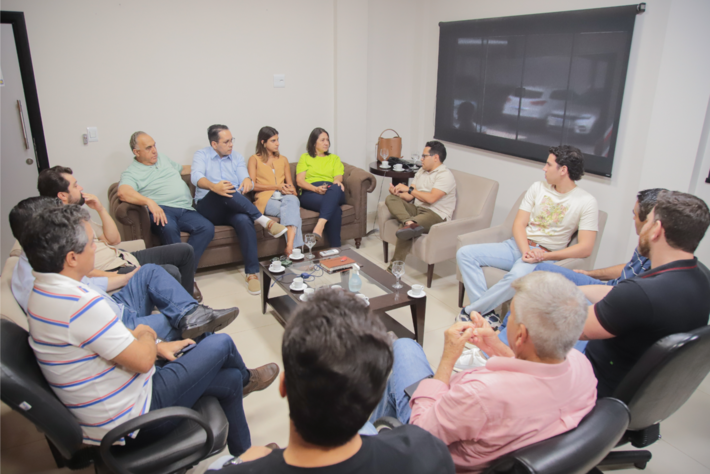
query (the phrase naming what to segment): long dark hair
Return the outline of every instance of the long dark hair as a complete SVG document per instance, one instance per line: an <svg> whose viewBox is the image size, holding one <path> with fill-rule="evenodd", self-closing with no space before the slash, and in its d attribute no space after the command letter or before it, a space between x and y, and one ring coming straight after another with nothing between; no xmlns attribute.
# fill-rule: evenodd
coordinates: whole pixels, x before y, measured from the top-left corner
<svg viewBox="0 0 710 474"><path fill-rule="evenodd" d="M256 155L261 157L262 161L266 162L268 160L269 156L268 150L266 149L265 144L268 140L274 136L278 135L279 133L275 128L268 126L264 126L259 130L257 138L256 149ZM278 152L274 155L278 158L280 155Z"/></svg>
<svg viewBox="0 0 710 474"><path fill-rule="evenodd" d="M316 152L315 145L319 137L322 133L326 133L329 140L329 135L327 131L322 128L318 127L313 129L308 139L307 146L307 150L308 154L312 157L316 157ZM327 150L324 154L327 155L326 156L330 154Z"/></svg>

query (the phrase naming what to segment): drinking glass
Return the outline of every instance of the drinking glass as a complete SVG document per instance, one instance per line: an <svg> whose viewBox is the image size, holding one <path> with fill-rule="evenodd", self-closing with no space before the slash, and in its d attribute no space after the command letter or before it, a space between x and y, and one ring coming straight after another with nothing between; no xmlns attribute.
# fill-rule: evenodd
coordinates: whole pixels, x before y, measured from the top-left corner
<svg viewBox="0 0 710 474"><path fill-rule="evenodd" d="M389 156L389 150L385 148L383 148L379 150L380 157L382 158L382 161L387 160Z"/></svg>
<svg viewBox="0 0 710 474"><path fill-rule="evenodd" d="M411 158L412 162L416 165L419 165L420 158L419 155L420 154L414 153L411 154Z"/></svg>
<svg viewBox="0 0 710 474"><path fill-rule="evenodd" d="M306 259L312 259L315 257L312 252L312 247L314 247L316 243L316 238L315 234L311 233L305 235L304 241L306 245L309 249L309 254L305 255Z"/></svg>
<svg viewBox="0 0 710 474"><path fill-rule="evenodd" d="M403 286L400 282L400 278L404 275L405 271L405 263L402 261L394 261L392 264L392 274L396 277L397 281L393 286L393 288L398 289L403 288Z"/></svg>

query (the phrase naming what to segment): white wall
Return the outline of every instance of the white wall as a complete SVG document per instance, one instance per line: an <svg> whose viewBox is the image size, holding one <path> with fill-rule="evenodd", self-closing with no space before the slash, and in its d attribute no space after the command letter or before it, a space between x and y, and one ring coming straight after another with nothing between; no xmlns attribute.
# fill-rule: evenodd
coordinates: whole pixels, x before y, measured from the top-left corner
<svg viewBox="0 0 710 474"><path fill-rule="evenodd" d="M646 13L637 17L628 72L612 179L587 175L579 184L597 197L601 209L610 213L596 266L604 266L626 261L637 240L632 226L631 211L638 189L661 186L688 192L701 139L702 126L710 93L710 57L705 49L710 42L710 30L701 23L710 17L710 3L703 0L649 0ZM380 99L393 96L399 103L419 104L420 112L416 113L413 106L403 109L418 117L418 126L409 124L399 125L409 133L404 140L421 145L433 137L438 55L439 22L623 5L629 2L608 0L541 0L534 2L515 0L495 2L483 0L434 0L427 2L412 2L393 0L389 5L392 11L414 3L419 13L402 12L401 27L384 34L384 22L371 13L370 31L379 31L370 35L370 123L379 123L375 129L405 120L401 108ZM493 224L501 223L520 193L533 182L543 178L540 164L483 150L447 143L449 157L446 164L450 167L498 180L500 187ZM394 52L400 62L397 82L378 79L373 71ZM419 31L410 30L414 24L421 25Z"/></svg>
<svg viewBox="0 0 710 474"><path fill-rule="evenodd" d="M180 163L189 164L195 151L207 145L206 128L213 123L228 124L236 140L234 148L247 158L253 153L259 128L268 124L279 129L282 154L295 161L304 151L309 132L318 125L332 131L334 124L334 9L333 0L275 0L263 3L241 0L191 2L164 0L139 1L37 0L3 0L2 9L25 12L50 164L72 166L81 185L107 203L107 187L118 179L133 157L127 142L132 132L141 129L152 135L161 151ZM100 141L86 145L81 142L87 126L98 126ZM286 89L273 89L273 73L286 74Z"/></svg>

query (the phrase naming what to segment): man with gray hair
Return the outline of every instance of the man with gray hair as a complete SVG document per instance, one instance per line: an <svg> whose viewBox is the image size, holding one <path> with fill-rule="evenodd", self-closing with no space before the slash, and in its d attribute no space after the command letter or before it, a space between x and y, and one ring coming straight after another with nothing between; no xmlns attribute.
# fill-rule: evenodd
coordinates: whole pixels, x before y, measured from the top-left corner
<svg viewBox="0 0 710 474"><path fill-rule="evenodd" d="M446 331L443 356L436 372L432 372L420 345L409 339L399 339L394 342L394 365L384 397L369 420L373 421L383 416L396 416L400 421L422 427L446 443L458 471L480 472L492 461L509 452L560 434L574 428L596 404L596 382L591 365L584 355L572 348L581 334L586 319L587 307L584 295L574 284L560 275L547 272L534 272L511 283L515 293L508 323L508 345L499 339L497 333L479 313L471 313L471 322L458 322ZM466 343L473 343L490 356L485 365L452 375L454 366ZM419 382L410 400L404 389Z"/></svg>
<svg viewBox="0 0 710 474"><path fill-rule="evenodd" d="M154 234L158 235L163 245L181 242L181 231L191 234L187 242L194 248L194 263L196 269L202 255L214 236L214 225L192 207L192 197L190 191L180 174L189 174L191 169L190 165L179 165L163 154L158 152L155 141L145 132L139 131L131 134L130 145L135 158L130 166L122 173L117 193L120 200L133 204L147 207L151 220L151 229Z"/></svg>

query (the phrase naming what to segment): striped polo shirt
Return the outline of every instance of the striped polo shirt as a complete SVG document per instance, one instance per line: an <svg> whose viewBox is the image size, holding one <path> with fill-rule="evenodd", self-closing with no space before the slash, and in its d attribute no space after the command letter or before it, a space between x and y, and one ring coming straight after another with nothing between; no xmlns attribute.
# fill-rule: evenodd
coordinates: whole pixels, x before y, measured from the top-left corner
<svg viewBox="0 0 710 474"><path fill-rule="evenodd" d="M59 274L34 272L35 282L28 303L28 315L30 335L29 341L45 378L57 396L78 420L84 435L84 443L99 444L106 433L122 423L147 412L151 402L153 368L146 374L132 372L110 362L132 343L135 339L100 294L80 282Z"/></svg>

